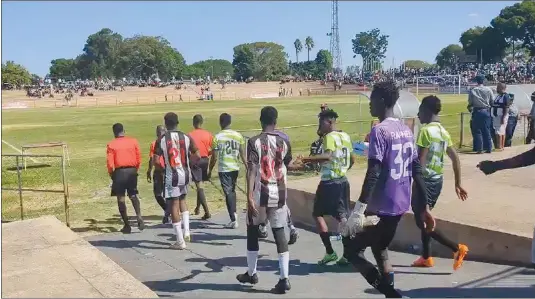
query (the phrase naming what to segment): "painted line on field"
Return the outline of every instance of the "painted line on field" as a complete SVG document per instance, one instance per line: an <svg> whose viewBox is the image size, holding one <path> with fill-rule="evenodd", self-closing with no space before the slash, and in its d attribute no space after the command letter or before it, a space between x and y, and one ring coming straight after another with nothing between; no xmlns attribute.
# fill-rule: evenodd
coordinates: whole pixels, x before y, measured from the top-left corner
<svg viewBox="0 0 535 299"><path fill-rule="evenodd" d="M1 141L8 146L20 154L22 154L22 151L13 145L2 139ZM29 159L35 163L41 163L35 159L31 157L28 157L28 159Z"/></svg>

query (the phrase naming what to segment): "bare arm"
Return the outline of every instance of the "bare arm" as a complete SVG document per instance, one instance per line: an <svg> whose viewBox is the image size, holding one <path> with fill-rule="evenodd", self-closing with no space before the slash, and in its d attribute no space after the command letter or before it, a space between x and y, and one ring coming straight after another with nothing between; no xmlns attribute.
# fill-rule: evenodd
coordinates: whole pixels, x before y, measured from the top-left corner
<svg viewBox="0 0 535 299"><path fill-rule="evenodd" d="M455 183L456 187L461 185L461 171L460 160L458 154L451 146L447 148L447 154L451 160L454 173Z"/></svg>
<svg viewBox="0 0 535 299"><path fill-rule="evenodd" d="M418 155L420 163L423 168L425 168L426 164L425 166L427 160L427 156L429 152L429 148L422 147L418 146Z"/></svg>
<svg viewBox="0 0 535 299"><path fill-rule="evenodd" d="M352 168L356 161L356 156L353 152L351 153L350 154L350 166L349 164L348 170Z"/></svg>

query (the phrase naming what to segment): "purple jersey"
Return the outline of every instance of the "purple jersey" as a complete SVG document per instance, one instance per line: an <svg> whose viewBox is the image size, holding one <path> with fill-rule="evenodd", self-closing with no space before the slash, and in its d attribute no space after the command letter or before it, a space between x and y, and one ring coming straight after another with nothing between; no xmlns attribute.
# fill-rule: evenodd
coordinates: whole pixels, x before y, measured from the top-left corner
<svg viewBox="0 0 535 299"><path fill-rule="evenodd" d="M368 158L377 160L382 163L382 172L372 195L368 202L367 211L380 215L390 215L394 216L403 214L409 210L411 202L412 168L412 162L418 159L416 148L414 145L415 141L411 129L404 124L398 119L392 118L388 118L383 121L372 128L370 135L369 152Z"/></svg>
<svg viewBox="0 0 535 299"><path fill-rule="evenodd" d="M289 136L285 133L279 130L275 130L274 133L276 134L287 142L289 142Z"/></svg>

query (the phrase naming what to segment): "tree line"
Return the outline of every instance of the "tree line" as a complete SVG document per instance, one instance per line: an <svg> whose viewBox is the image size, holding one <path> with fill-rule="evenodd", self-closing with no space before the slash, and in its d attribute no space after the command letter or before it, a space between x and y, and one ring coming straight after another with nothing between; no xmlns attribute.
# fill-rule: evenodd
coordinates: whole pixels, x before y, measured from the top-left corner
<svg viewBox="0 0 535 299"><path fill-rule="evenodd" d="M240 44L233 48L233 60L214 59L204 60L188 65L180 52L163 37L138 35L126 38L108 28L104 28L88 37L81 54L74 58L60 58L52 60L49 73L51 77L71 79L123 78L144 79L156 76L163 80L210 76L214 78L225 78L229 76L239 80L245 80L251 77L257 80L279 80L288 75L303 77L324 78L326 73L331 72L333 67L333 58L329 50L319 50L314 60L310 60L310 52L315 46L313 38L307 35L303 43L299 38L294 41L295 63L290 60L290 56L282 45L272 42L257 42ZM471 28L462 33L459 40L460 44L451 44L443 48L436 56L436 65L441 68L453 67L464 60L471 59L477 62L486 63L499 62L505 60L522 60L535 56L535 1L524 0L501 10L498 16L492 19L489 26ZM381 33L378 27L370 30L357 33L351 41L354 57L361 56L364 64L362 68L367 69L366 64L380 65L385 57L388 45L389 36ZM2 64L2 81L14 84L32 81L32 75L23 67L12 62ZM420 60L409 60L403 64L408 67L424 68L432 65ZM300 62L299 56L306 48L307 60ZM356 72L356 68L350 68L350 73Z"/></svg>
<svg viewBox="0 0 535 299"><path fill-rule="evenodd" d="M535 56L535 2L527 0L503 8L498 15L491 20L489 26L477 26L464 31L459 38L460 45L456 44L451 44L443 48L436 56L436 62L439 67L453 67L461 62L493 63L505 61L525 61Z"/></svg>

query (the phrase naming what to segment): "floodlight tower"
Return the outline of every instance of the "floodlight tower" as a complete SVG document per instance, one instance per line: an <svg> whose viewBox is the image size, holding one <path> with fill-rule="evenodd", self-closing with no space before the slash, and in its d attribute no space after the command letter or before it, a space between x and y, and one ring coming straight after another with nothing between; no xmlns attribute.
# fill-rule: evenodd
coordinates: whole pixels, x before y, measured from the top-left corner
<svg viewBox="0 0 535 299"><path fill-rule="evenodd" d="M333 57L333 72L337 76L341 75L342 71L342 60L340 48L340 44L338 22L338 0L332 0L331 17L331 32L329 33L330 39L330 52Z"/></svg>

